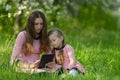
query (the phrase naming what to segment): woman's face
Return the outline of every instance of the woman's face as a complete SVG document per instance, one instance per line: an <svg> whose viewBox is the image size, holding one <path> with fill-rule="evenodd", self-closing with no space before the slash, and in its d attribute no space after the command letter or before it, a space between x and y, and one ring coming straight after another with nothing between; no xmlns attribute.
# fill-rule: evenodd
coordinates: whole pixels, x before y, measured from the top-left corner
<svg viewBox="0 0 120 80"><path fill-rule="evenodd" d="M41 18L36 18L34 24L34 26L36 34L40 33L43 27L43 19Z"/></svg>
<svg viewBox="0 0 120 80"><path fill-rule="evenodd" d="M50 45L54 48L60 48L62 46L63 36L59 37L58 37L56 32L55 32L49 36L49 41Z"/></svg>

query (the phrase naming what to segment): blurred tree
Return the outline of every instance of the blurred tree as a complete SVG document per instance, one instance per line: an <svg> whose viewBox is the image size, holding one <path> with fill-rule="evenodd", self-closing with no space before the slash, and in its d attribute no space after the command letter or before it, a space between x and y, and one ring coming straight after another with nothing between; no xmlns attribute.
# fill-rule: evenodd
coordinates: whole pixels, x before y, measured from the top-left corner
<svg viewBox="0 0 120 80"><path fill-rule="evenodd" d="M71 28L86 28L91 27L98 28L113 29L117 29L117 18L113 15L113 11L114 12L118 13L120 6L120 1L118 0L0 0L0 31L3 32L8 33L11 29L11 33L15 32L16 33L24 27L26 22L26 19L31 11L35 9L39 9L43 11L47 17L49 27L50 26L59 27L63 27L63 26Z"/></svg>
<svg viewBox="0 0 120 80"><path fill-rule="evenodd" d="M117 28L117 24L116 24L118 19L113 13L114 11L119 9L120 5L120 1L116 0L73 0L75 1L71 0L70 1L67 6L67 8L69 12L69 13L73 13L71 15L74 17L76 17L76 19L79 19L81 26L81 27L85 28L90 27L103 28L112 30L112 29L116 30Z"/></svg>

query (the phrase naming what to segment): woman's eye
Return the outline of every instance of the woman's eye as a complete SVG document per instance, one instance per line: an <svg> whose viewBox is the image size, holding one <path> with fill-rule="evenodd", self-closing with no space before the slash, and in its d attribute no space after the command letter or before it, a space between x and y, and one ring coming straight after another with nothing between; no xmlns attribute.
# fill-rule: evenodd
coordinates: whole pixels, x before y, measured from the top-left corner
<svg viewBox="0 0 120 80"><path fill-rule="evenodd" d="M40 25L43 25L43 23L40 23Z"/></svg>
<svg viewBox="0 0 120 80"><path fill-rule="evenodd" d="M36 23L33 25L43 25L43 23Z"/></svg>

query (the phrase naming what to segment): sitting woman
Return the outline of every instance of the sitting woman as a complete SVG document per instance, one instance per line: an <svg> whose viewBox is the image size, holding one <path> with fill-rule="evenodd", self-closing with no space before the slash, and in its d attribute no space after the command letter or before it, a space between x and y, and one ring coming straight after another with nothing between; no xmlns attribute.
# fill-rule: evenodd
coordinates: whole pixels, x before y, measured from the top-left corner
<svg viewBox="0 0 120 80"><path fill-rule="evenodd" d="M11 57L10 63L12 66L14 62L16 65L16 69L17 71L21 71L25 72L31 70L29 71L33 70L34 72L38 66L40 62L40 54L44 53L48 54L52 53L51 52L49 45L49 42L47 36L47 28L46 19L44 15L41 11L36 11L32 12L28 18L27 23L25 29L26 30L21 31L18 35L15 42ZM43 72L45 71L41 69L41 71L39 68L38 72Z"/></svg>

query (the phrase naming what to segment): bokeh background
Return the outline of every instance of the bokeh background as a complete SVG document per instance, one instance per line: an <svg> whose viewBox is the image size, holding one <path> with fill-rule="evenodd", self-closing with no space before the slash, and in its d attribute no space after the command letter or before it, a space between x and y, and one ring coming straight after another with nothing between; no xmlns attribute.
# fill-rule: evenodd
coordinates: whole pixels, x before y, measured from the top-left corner
<svg viewBox="0 0 120 80"><path fill-rule="evenodd" d="M119 63L120 57L120 36L119 38L120 32L120 0L0 0L0 80L39 80L37 79L46 80L63 80L60 78L55 76L55 74L48 74L40 75L38 74L30 75L23 73L19 73L15 72L11 66L9 64L10 58L14 44L16 38L19 32L20 31L24 29L26 22L28 17L31 12L38 9L42 11L45 15L47 20L48 27L48 31L49 30L53 28L59 28L64 32L66 39L66 43L70 44L74 49L75 51L75 56L78 61L85 67L86 73L84 76L81 74L77 76L77 78L70 77L66 77L65 80L75 80L73 79L80 80L120 80L120 61Z"/></svg>
<svg viewBox="0 0 120 80"><path fill-rule="evenodd" d="M4 33L5 34L10 34L16 33L20 30L24 28L27 18L30 12L36 9L41 9L39 10L43 11L46 16L48 22L48 26L49 28L53 27L57 27L68 30L68 32L74 30L78 31L77 30L81 32L83 29L87 29L91 30L92 29L96 29L100 30L101 29L114 30L119 30L120 28L120 0L0 0L0 34Z"/></svg>

